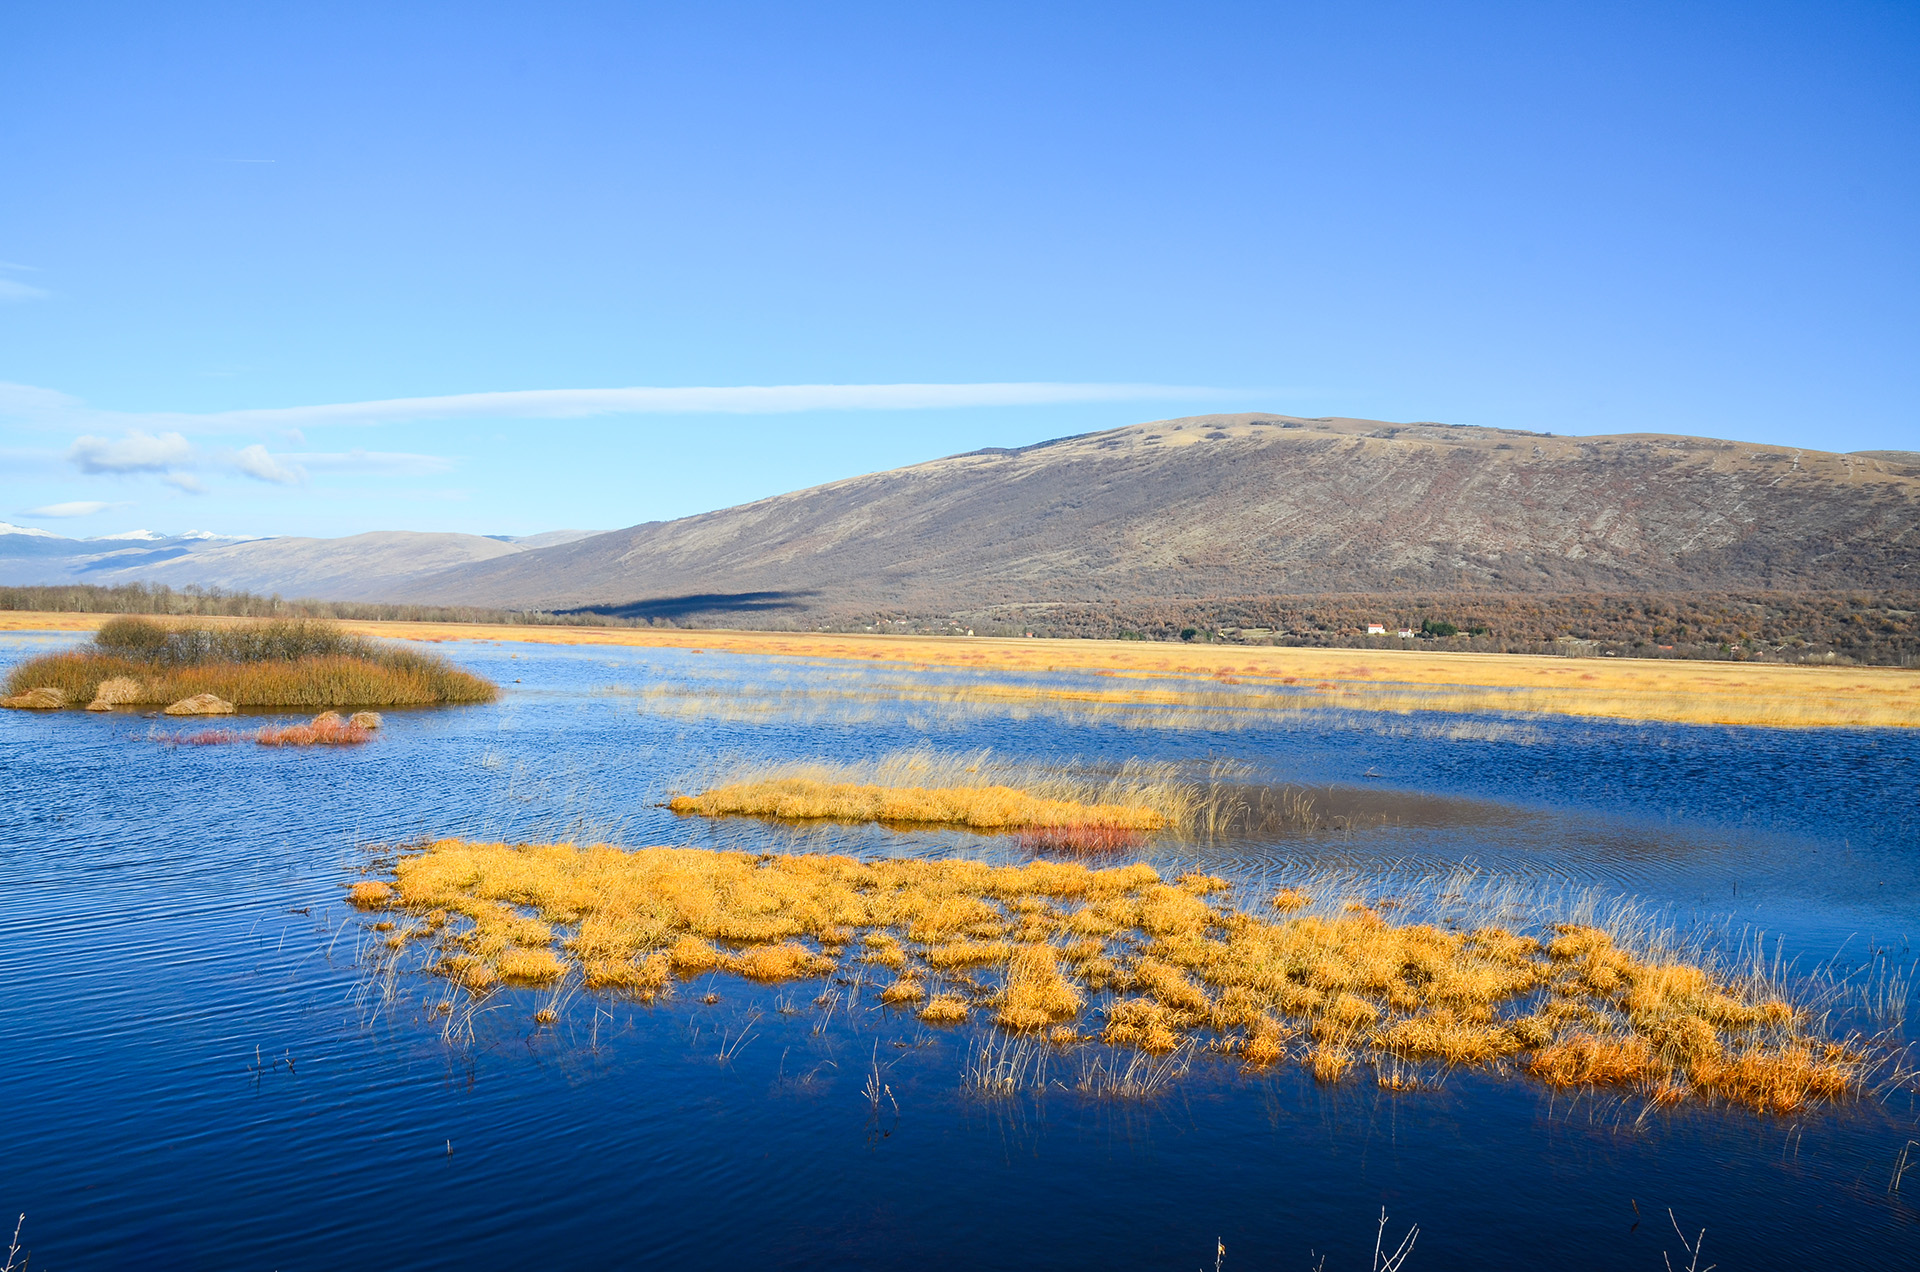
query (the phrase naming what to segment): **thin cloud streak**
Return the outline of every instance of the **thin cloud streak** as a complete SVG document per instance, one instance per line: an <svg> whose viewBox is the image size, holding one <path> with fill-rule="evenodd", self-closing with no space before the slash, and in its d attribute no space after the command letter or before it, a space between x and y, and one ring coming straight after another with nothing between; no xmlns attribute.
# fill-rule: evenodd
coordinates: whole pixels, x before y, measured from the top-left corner
<svg viewBox="0 0 1920 1272"><path fill-rule="evenodd" d="M645 387L508 391L203 413L101 411L57 391L16 384L0 384L0 418L45 425L138 428L216 432L479 418L565 419L628 414L781 414L826 410L911 410L1165 400L1229 400L1275 391L1134 383L1017 383L727 386L723 387Z"/></svg>
<svg viewBox="0 0 1920 1272"><path fill-rule="evenodd" d="M453 471L453 460L441 456L399 452L374 452L356 449L348 452L324 453L288 453L280 457L288 462L313 471L350 473L374 476L427 476Z"/></svg>
<svg viewBox="0 0 1920 1272"><path fill-rule="evenodd" d="M29 510L22 515L44 518L64 518L90 516L108 509L131 506L125 503L113 503L105 501L71 501L51 504Z"/></svg>

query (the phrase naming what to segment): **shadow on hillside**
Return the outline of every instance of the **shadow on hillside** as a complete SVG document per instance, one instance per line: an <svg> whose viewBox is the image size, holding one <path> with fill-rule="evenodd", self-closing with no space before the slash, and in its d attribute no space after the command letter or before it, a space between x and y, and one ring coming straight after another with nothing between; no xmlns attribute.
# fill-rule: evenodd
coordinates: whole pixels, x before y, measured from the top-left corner
<svg viewBox="0 0 1920 1272"><path fill-rule="evenodd" d="M805 600L818 594L813 591L758 591L753 592L688 594L639 600L619 605L592 605L554 611L559 614L598 615L630 619L678 619L701 613L732 614L805 609Z"/></svg>

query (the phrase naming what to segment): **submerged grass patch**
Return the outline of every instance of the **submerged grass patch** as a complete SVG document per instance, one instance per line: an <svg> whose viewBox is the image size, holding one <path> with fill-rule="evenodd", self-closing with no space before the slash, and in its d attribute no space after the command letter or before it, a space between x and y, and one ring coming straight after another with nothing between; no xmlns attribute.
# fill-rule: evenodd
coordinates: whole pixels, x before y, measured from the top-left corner
<svg viewBox="0 0 1920 1272"><path fill-rule="evenodd" d="M1079 1021L1110 1046L1163 1057L1202 1042L1255 1068L1295 1058L1323 1081L1339 1082L1365 1061L1385 1069L1410 1060L1514 1072L1553 1086L1628 1088L1660 1104L1699 1098L1785 1113L1861 1090L1872 1061L1862 1044L1823 1036L1822 1025L1763 976L1733 977L1659 953L1633 953L1602 927L1562 923L1531 934L1490 926L1466 932L1394 921L1358 902L1336 912L1267 917L1234 909L1219 878L1192 874L1170 883L1144 863L1100 869L1061 860L1002 867L964 860L858 860L849 857L439 840L397 860L392 879L356 883L353 903L415 915L403 938L428 942L436 971L479 994L506 982L550 984L577 970L588 986L651 1000L685 979L717 969L768 983L829 975L850 959L893 969L880 1001L938 1024L984 1016L1001 1029L1065 1045L1080 1041Z"/></svg>
<svg viewBox="0 0 1920 1272"><path fill-rule="evenodd" d="M1038 855L1108 856L1127 851L1136 851L1145 845L1147 838L1137 830L1102 822L1075 821L1062 824L1026 829L1018 837L1018 844L1022 851Z"/></svg>
<svg viewBox="0 0 1920 1272"><path fill-rule="evenodd" d="M316 622L286 622L240 625L172 624L122 617L104 624L95 634L94 648L46 655L19 664L8 675L4 693L11 698L43 691L57 694L63 707L162 706L208 692L237 707L333 707L422 705L492 701L498 688L437 656L389 646Z"/></svg>

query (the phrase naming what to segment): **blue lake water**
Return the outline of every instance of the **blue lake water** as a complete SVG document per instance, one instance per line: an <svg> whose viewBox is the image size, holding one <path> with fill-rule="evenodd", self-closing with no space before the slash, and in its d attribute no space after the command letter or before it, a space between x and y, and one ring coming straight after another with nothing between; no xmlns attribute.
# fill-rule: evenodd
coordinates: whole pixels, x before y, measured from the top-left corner
<svg viewBox="0 0 1920 1272"><path fill-rule="evenodd" d="M370 936L341 896L384 845L449 834L877 852L1007 854L1004 839L686 822L653 805L729 757L862 759L913 746L1085 763L1228 759L1361 814L1354 828L1150 848L1163 868L1197 863L1234 878L1421 879L1465 863L1547 893L1593 889L1731 932L1762 931L1801 966L1910 966L1920 907L1920 734L1687 728L1578 721L1313 714L1219 728L868 704L793 711L779 695L817 672L803 665L688 652L461 643L442 650L507 689L493 706L395 713L369 746L334 750L167 746L150 735L175 725L134 714L0 712L1 1212L27 1214L22 1241L42 1268L625 1267L1203 1268L1225 1242L1225 1268L1367 1268L1382 1206L1392 1235L1421 1226L1409 1272L1497 1265L1653 1269L1679 1251L1667 1208L1724 1269L1920 1263L1920 1169L1891 1189L1902 1146L1920 1132L1912 1095L1785 1119L1699 1107L1642 1116L1636 1102L1555 1096L1524 1080L1455 1073L1437 1090L1389 1093L1367 1078L1327 1088L1291 1065L1257 1076L1206 1056L1146 1104L1079 1095L1067 1055L1051 1088L993 1100L963 1091L959 1077L979 1030L936 1030L870 1007L820 1027L810 987L756 986L721 976L650 1008L572 994L552 1029L534 1025L532 991L496 994L457 1043L425 1011L440 985L402 975L386 1002L355 953ZM661 685L763 698L779 710L665 713ZM0 639L0 663L72 642L67 636ZM843 685L900 674L824 668ZM862 1090L876 1069L890 1094L878 1109Z"/></svg>

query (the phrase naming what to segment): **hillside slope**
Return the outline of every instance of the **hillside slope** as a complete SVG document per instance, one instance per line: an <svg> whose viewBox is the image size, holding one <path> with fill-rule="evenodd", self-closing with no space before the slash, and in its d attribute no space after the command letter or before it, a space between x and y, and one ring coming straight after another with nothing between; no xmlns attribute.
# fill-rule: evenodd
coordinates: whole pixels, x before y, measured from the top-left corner
<svg viewBox="0 0 1920 1272"><path fill-rule="evenodd" d="M1442 425L1234 414L1144 424L1011 450L982 451L855 478L723 510L455 567L417 579L386 599L553 609L594 605L673 617L781 610L788 619L878 609L954 613L1012 603L1082 603L1333 592L1478 591L1502 593L1763 588L1912 589L1920 585L1920 466L1888 454L1867 457L1649 433L1578 438Z"/></svg>

